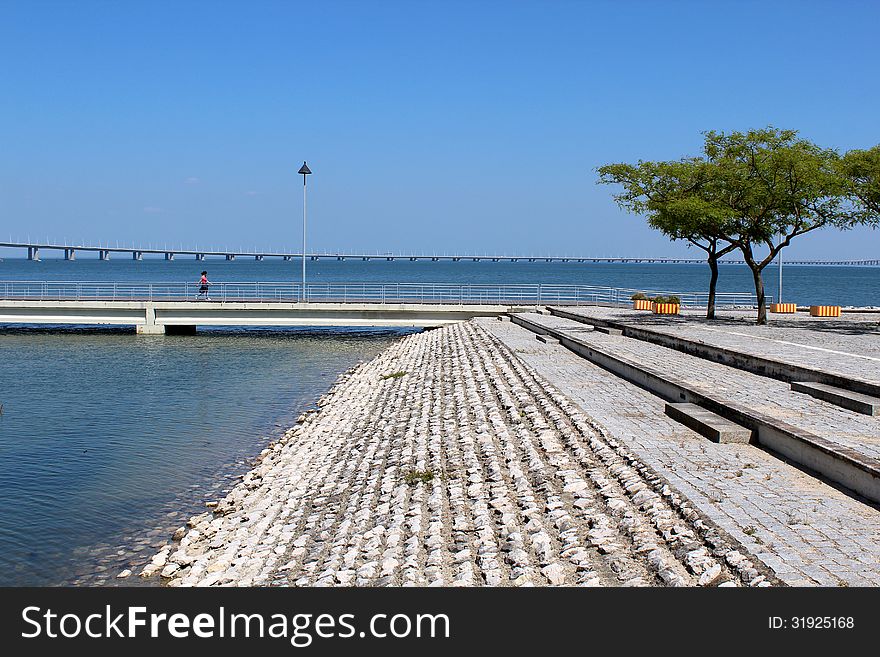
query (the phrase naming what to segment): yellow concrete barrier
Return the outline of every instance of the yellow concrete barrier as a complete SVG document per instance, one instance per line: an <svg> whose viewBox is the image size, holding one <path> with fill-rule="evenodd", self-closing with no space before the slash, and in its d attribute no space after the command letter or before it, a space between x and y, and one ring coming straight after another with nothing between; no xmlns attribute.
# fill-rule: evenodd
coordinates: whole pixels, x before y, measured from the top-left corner
<svg viewBox="0 0 880 657"><path fill-rule="evenodd" d="M653 302L649 300L645 299L640 299L636 300L633 300L633 310L653 310Z"/></svg>
<svg viewBox="0 0 880 657"><path fill-rule="evenodd" d="M770 312L772 313L791 314L796 313L796 303L775 303L770 305Z"/></svg>
<svg viewBox="0 0 880 657"><path fill-rule="evenodd" d="M814 317L840 317L840 306L826 306L810 306L810 315Z"/></svg>

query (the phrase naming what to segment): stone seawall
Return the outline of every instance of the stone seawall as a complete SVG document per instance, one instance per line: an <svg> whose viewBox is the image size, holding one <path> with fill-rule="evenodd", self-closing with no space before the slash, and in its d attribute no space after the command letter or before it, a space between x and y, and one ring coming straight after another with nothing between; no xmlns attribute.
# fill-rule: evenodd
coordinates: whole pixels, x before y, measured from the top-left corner
<svg viewBox="0 0 880 657"><path fill-rule="evenodd" d="M259 464L224 498L187 523L141 573L159 576L170 586L240 585L349 586L401 585L504 586L536 585L639 586L766 586L779 583L770 571L694 508L664 480L483 329L470 321L406 337L344 375L319 403L319 411L306 414L283 438L263 452Z"/></svg>

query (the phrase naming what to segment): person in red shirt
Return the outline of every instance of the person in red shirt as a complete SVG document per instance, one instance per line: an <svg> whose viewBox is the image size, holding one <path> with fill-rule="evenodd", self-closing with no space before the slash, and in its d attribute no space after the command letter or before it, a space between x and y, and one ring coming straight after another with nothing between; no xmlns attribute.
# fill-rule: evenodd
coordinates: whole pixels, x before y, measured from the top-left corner
<svg viewBox="0 0 880 657"><path fill-rule="evenodd" d="M207 272L202 270L199 285L199 292L197 296L198 299L204 298L206 300L210 301L210 297L208 296L209 286L211 284L207 277Z"/></svg>

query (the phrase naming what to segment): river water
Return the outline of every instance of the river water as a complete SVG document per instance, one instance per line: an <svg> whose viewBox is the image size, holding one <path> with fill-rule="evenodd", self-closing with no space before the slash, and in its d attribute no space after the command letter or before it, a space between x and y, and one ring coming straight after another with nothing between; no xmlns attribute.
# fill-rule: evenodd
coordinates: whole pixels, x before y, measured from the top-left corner
<svg viewBox="0 0 880 657"><path fill-rule="evenodd" d="M404 282L470 284L572 284L692 292L706 292L710 270L703 264L660 264L508 262L481 262L350 260L321 259L307 262L307 277L310 282ZM29 262L8 249L0 254L0 280L127 282L196 282L200 271L206 268L213 283L253 281L277 282L302 280L300 261L286 262L276 258L258 262L241 256L233 262L215 259L197 262L191 257L180 256L170 262L155 258L133 261L124 254L113 254L114 260L100 261L94 253L79 252L74 262L46 258L39 262ZM784 300L802 305L880 305L880 267L792 266L783 269ZM721 265L718 292L754 292L751 271L744 265ZM765 287L768 295L777 296L778 276L776 264L765 268Z"/></svg>
<svg viewBox="0 0 880 657"><path fill-rule="evenodd" d="M220 498L272 438L276 438L348 368L375 355L401 332L397 331L215 330L192 336L134 336L130 331L7 329L0 333L0 534L0 585L43 585L116 582L115 574L137 565L191 515L204 510L204 501Z"/></svg>
<svg viewBox="0 0 880 657"><path fill-rule="evenodd" d="M65 327L0 327L0 585L115 584L118 571L139 566L191 515L204 510L204 501L220 498L251 465L253 457L331 386L336 377L359 361L369 359L406 331L353 329L200 329L196 336L134 336L131 329L89 329ZM708 273L706 266L633 264L352 261L322 260L308 263L310 281L340 281L471 283L560 283L688 291L704 291ZM47 259L37 263L6 256L0 264L0 280L135 282L195 281L204 267L213 281L296 281L300 274L299 263L275 261L112 260L104 263L88 253L75 262ZM880 305L880 268L791 266L785 270L786 300L804 304ZM723 266L718 291L751 291L751 273L742 266ZM768 292L775 293L775 268L767 270Z"/></svg>

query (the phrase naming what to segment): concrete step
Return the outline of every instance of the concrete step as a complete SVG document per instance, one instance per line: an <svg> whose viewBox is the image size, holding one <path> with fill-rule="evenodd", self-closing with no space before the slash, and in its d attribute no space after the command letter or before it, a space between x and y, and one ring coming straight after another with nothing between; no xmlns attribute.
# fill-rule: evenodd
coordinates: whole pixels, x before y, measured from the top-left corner
<svg viewBox="0 0 880 657"><path fill-rule="evenodd" d="M592 340L585 334L577 335L571 327L549 325L543 316L511 315L513 322L537 333L548 334L559 339L566 348L614 374L643 388L673 404L693 404L750 431L756 444L822 475L875 502L880 503L880 460L871 457L812 432L787 423L784 419L767 414L760 408L752 408L670 374L664 370L617 353L610 343L606 344Z"/></svg>
<svg viewBox="0 0 880 657"><path fill-rule="evenodd" d="M538 341L548 344L560 344L558 339L548 335L538 334L536 337Z"/></svg>
<svg viewBox="0 0 880 657"><path fill-rule="evenodd" d="M593 327L595 331L603 333L610 335L617 335L619 336L623 334L623 331L621 329L605 326L601 326L597 325Z"/></svg>
<svg viewBox="0 0 880 657"><path fill-rule="evenodd" d="M749 443L751 438L752 431L693 403L667 403L665 407L665 414L713 441L719 443Z"/></svg>
<svg viewBox="0 0 880 657"><path fill-rule="evenodd" d="M596 325L596 330L602 330L599 325L625 330L628 337L670 348L693 356L720 363L749 372L787 382L798 381L816 381L855 392L880 398L880 385L875 381L860 378L856 376L845 376L769 357L738 351L732 348L713 345L700 341L653 330L649 327L640 325L584 316L558 307L551 307L550 311L553 315L581 323L592 323Z"/></svg>
<svg viewBox="0 0 880 657"><path fill-rule="evenodd" d="M801 392L830 403L859 413L874 416L880 415L880 398L875 397L817 382L791 382L791 390Z"/></svg>

